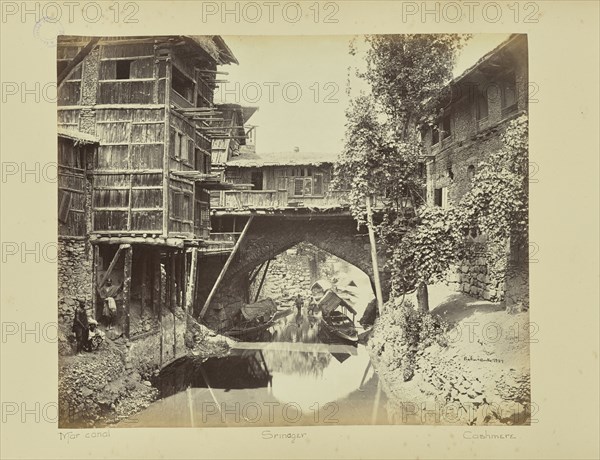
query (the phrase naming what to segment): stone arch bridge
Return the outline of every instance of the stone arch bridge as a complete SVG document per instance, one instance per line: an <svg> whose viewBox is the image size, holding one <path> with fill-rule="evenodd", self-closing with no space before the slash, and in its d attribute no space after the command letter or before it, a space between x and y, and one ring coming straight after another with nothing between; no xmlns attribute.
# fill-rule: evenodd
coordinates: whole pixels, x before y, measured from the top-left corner
<svg viewBox="0 0 600 460"><path fill-rule="evenodd" d="M247 214L243 217L246 222L253 215L244 236L240 239L238 248L222 278L205 313L204 320L209 326L219 329L219 324L223 319L223 309L229 317L241 303L248 301L249 278L252 271L267 261L302 242L306 242L353 265L363 271L369 278L374 288L374 280L370 244L366 228L357 228L357 223L348 211L306 210L302 213L292 209L256 214ZM385 248L378 248L378 261L384 299L387 299L389 291L389 275L382 270L385 265ZM215 269L212 275L216 277Z"/></svg>

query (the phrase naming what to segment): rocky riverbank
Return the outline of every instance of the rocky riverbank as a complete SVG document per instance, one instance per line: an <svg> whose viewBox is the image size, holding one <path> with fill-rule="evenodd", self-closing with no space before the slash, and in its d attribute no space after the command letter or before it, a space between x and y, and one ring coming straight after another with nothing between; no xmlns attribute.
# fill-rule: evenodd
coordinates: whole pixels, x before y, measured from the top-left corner
<svg viewBox="0 0 600 460"><path fill-rule="evenodd" d="M59 357L59 399L60 403L59 428L76 427L80 428L109 426L128 418L145 408L158 398L158 390L152 386L151 382L158 371L156 366L152 372L147 366L137 368L131 364L131 360L128 355L129 343L122 338L114 342L107 340L100 349L93 352L86 352L76 355L65 353L68 341L63 340L62 353ZM192 323L186 338L187 354L204 358L225 356L229 351L230 339L217 335L203 326Z"/></svg>
<svg viewBox="0 0 600 460"><path fill-rule="evenodd" d="M532 328L527 312L514 315L507 314L502 305L475 299L464 294L449 293L431 313L448 326L448 330L443 335L443 339L416 350L411 366L412 376L406 374L405 367L401 366L402 352L388 340L384 347L382 341L388 321L385 317L379 319L368 347L388 398L388 413L394 423L460 425L495 425L530 424L531 417L529 343L536 338L531 336Z"/></svg>

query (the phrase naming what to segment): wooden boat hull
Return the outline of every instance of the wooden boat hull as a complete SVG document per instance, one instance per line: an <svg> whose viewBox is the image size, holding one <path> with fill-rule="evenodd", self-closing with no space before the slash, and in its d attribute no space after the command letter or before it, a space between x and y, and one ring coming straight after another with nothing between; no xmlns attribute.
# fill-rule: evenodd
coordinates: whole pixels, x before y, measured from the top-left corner
<svg viewBox="0 0 600 460"><path fill-rule="evenodd" d="M252 338L256 337L261 333L273 326L278 320L291 314L295 310L292 308L276 311L267 321L250 327L244 328L233 328L225 332L224 331L224 335L234 338Z"/></svg>
<svg viewBox="0 0 600 460"><path fill-rule="evenodd" d="M241 329L232 329L224 333L224 335L229 337L236 338L253 338L257 336L272 326L276 321L270 321L253 327Z"/></svg>
<svg viewBox="0 0 600 460"><path fill-rule="evenodd" d="M332 312L332 314L323 316L322 327L327 334L331 337L336 338L349 343L358 343L358 333L352 321L346 316L339 312Z"/></svg>

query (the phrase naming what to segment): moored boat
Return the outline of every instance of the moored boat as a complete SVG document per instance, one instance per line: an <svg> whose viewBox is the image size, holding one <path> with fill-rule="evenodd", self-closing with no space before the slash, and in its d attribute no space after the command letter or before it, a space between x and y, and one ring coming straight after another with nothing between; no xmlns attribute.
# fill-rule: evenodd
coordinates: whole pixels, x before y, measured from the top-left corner
<svg viewBox="0 0 600 460"><path fill-rule="evenodd" d="M272 299L268 298L255 303L242 306L241 311L241 320L235 326L224 332L224 335L234 338L244 339L249 340L255 338L272 326L280 319L287 316L293 312L293 308L278 310L275 302Z"/></svg>
<svg viewBox="0 0 600 460"><path fill-rule="evenodd" d="M332 290L328 290L318 302L318 306L323 313L322 320L322 328L330 337L339 339L346 342L353 343L358 343L358 333L355 326L354 321L357 312L349 303L340 297L337 293ZM347 315L352 313L352 319Z"/></svg>

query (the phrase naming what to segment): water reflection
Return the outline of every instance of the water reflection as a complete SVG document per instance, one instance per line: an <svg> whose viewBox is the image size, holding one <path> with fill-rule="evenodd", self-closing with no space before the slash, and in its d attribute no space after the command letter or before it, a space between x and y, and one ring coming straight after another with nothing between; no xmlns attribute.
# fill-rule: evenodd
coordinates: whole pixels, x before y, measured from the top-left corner
<svg viewBox="0 0 600 460"><path fill-rule="evenodd" d="M378 378L369 365L369 356L362 346L323 342L319 333L321 317L303 313L283 318L270 329L268 342L237 342L228 357L216 359L185 358L175 362L163 370L155 383L159 389L162 399L154 403L144 411L122 425L133 424L137 426L277 426L295 425L388 423L383 401L378 398Z"/></svg>
<svg viewBox="0 0 600 460"><path fill-rule="evenodd" d="M176 361L164 369L155 383L162 399L189 388L204 388L221 389L228 391L235 389L268 388L273 380L263 356L262 350L233 350L229 356L217 359L209 359L203 362L202 358L184 358Z"/></svg>
<svg viewBox="0 0 600 460"><path fill-rule="evenodd" d="M277 343L278 347L266 346L264 350L264 357L269 369L273 372L291 375L308 375L318 378L322 377L324 369L330 364L331 354L313 347L305 347L305 351L299 351L298 347L285 346L286 343L293 344L299 343L310 344L319 342L319 335L320 321L318 317L306 314L297 314L283 319L273 327L273 333L272 342Z"/></svg>
<svg viewBox="0 0 600 460"><path fill-rule="evenodd" d="M273 341L280 342L291 342L314 343L318 342L318 335L320 327L320 316L303 312L283 318L273 326Z"/></svg>

